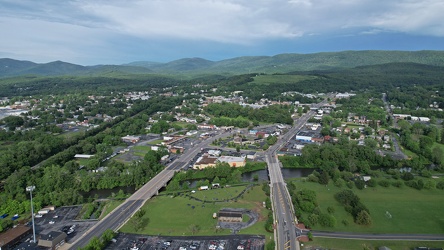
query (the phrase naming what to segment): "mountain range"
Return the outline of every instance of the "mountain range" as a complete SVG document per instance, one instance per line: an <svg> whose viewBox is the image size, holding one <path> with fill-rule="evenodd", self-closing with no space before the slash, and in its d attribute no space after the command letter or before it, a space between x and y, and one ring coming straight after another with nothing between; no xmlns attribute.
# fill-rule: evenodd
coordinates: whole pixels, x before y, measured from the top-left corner
<svg viewBox="0 0 444 250"><path fill-rule="evenodd" d="M0 59L0 77L11 77L25 75L60 76L62 75L85 76L105 75L114 74L187 74L191 75L208 74L225 74L229 75L247 73L282 73L298 71L325 70L332 70L352 68L357 66L376 65L389 63L404 62L415 63L438 66L444 66L444 51L344 51L340 52L327 52L308 54L280 54L273 56L249 56L239 57L218 61L212 61L201 58L185 58L165 63L142 61L134 62L122 65L106 65L84 66L60 61L56 61L48 63L36 63L28 61L23 61L6 58Z"/></svg>

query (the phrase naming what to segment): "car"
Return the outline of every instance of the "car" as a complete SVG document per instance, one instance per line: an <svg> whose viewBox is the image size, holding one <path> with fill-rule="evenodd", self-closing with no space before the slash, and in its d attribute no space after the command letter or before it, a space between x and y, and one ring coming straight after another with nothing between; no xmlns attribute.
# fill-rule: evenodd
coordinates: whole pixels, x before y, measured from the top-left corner
<svg viewBox="0 0 444 250"><path fill-rule="evenodd" d="M54 224L56 222L54 221L49 221L49 224Z"/></svg>
<svg viewBox="0 0 444 250"><path fill-rule="evenodd" d="M54 215L53 218L58 218L58 215Z"/></svg>

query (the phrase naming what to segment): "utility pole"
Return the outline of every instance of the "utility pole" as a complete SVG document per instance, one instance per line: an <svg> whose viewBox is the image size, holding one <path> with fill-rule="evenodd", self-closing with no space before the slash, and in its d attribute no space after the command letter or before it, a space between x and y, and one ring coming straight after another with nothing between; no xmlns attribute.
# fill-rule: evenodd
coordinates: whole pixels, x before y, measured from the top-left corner
<svg viewBox="0 0 444 250"><path fill-rule="evenodd" d="M35 229L34 216L33 205L32 196L32 192L35 188L35 186L28 186L27 188L26 186L26 191L30 192L31 204L32 221L33 233L33 242L36 243Z"/></svg>

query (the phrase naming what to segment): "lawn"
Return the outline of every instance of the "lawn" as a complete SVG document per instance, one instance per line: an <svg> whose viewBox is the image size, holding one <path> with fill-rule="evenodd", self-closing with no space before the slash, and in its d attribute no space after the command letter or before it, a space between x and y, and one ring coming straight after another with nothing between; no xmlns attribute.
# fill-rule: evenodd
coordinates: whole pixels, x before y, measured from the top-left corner
<svg viewBox="0 0 444 250"><path fill-rule="evenodd" d="M260 186L255 186L249 191L245 192L243 196L238 201L228 202L215 202L205 203L197 201L185 196L157 196L147 202L143 208L146 212L144 217L149 219L148 225L142 231L134 232L131 221L122 227L121 231L127 233L135 233L153 235L174 235L178 236L187 235L191 235L190 225L198 225L200 229L196 235L228 235L232 233L228 230L216 230L217 219L213 219L212 215L217 212L222 208L244 208L253 210L261 214L259 221L251 227L240 230L244 234L255 234L266 235L268 240L272 234L266 232L264 228L266 216L269 211L262 207L262 202L267 198ZM222 189L212 189L214 190L197 191L194 195L198 197L202 194L208 197L216 197L220 194ZM243 189L242 187L223 188L235 196L239 194Z"/></svg>
<svg viewBox="0 0 444 250"><path fill-rule="evenodd" d="M144 157L147 152L148 154L148 151L152 149L151 148L150 146L135 146L133 147L132 148L132 153L137 156Z"/></svg>
<svg viewBox="0 0 444 250"><path fill-rule="evenodd" d="M363 190L353 189L353 192L359 196L362 203L368 207L372 220L372 226L360 226L354 223L351 215L346 212L343 206L334 199L334 195L341 190L331 183L327 186L316 183L309 182L297 181L296 187L301 188L306 188L316 191L317 195L317 201L322 211L327 213L327 207L332 206L335 211L333 214L337 222L335 228L326 228L318 226L314 227L315 230L328 230L352 232L385 233L407 233L430 234L444 234L444 218L442 214L444 203L444 191L435 189L431 190L418 190L404 186L400 188L392 187L385 188L380 186L373 188L367 188ZM347 220L349 225L345 226L341 221Z"/></svg>
<svg viewBox="0 0 444 250"><path fill-rule="evenodd" d="M444 242L440 241L430 242L432 241L398 241L364 240L348 240L342 239L320 238L314 238L314 240L310 242L304 243L304 247L306 246L319 247L330 249L341 250L369 249L376 249L379 247L384 246L388 247L393 250L410 250L414 247L425 246L425 247L436 248L444 246Z"/></svg>

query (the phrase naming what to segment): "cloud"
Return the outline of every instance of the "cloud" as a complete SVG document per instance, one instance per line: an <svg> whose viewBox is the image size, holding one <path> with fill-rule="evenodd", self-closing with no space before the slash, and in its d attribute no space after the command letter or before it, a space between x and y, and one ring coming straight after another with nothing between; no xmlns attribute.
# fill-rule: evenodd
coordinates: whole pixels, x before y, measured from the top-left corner
<svg viewBox="0 0 444 250"><path fill-rule="evenodd" d="M0 28L2 35L0 42L0 56L14 53L38 57L38 53L45 53L46 58L55 58L59 56L82 59L88 52L103 58L118 54L115 50L125 51L127 44L136 43L141 47L161 41L192 42L199 43L204 42L212 44L250 46L281 40L290 41L304 37L355 36L385 33L398 33L439 37L444 37L444 2L440 0L335 0L168 0L38 0L0 0Z"/></svg>

